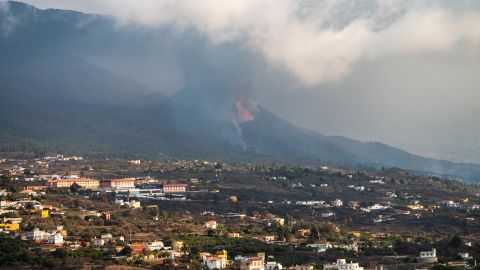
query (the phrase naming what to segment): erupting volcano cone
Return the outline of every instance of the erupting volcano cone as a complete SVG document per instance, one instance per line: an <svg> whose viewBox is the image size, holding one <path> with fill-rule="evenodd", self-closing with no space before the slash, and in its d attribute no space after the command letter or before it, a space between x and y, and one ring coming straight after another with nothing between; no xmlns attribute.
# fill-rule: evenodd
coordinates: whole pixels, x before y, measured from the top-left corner
<svg viewBox="0 0 480 270"><path fill-rule="evenodd" d="M245 101L243 97L239 97L235 104L237 115L238 120L240 123L252 121L255 119L255 115L253 114L247 106L245 106Z"/></svg>

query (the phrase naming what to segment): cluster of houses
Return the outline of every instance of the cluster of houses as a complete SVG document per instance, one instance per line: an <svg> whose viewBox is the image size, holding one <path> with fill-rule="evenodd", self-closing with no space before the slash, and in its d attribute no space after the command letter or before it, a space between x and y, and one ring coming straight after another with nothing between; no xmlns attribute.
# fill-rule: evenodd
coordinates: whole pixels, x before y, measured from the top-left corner
<svg viewBox="0 0 480 270"><path fill-rule="evenodd" d="M31 231L26 232L21 234L21 239L33 241L39 243L43 243L52 244L56 246L63 246L64 242L64 237L66 237L66 232L63 228L63 226L57 226L57 228L53 230L48 231L40 230L39 228L35 228Z"/></svg>
<svg viewBox="0 0 480 270"><path fill-rule="evenodd" d="M359 191L363 191L365 190L365 186L361 185L363 186L358 185L360 186L350 185L348 185L347 187L354 190Z"/></svg>
<svg viewBox="0 0 480 270"><path fill-rule="evenodd" d="M47 156L40 159L35 160L37 161L42 160L42 159L48 161L82 161L83 159L83 157L79 156L69 156L65 157L65 156L61 154L57 154L56 156Z"/></svg>
<svg viewBox="0 0 480 270"><path fill-rule="evenodd" d="M266 262L264 257L258 255L249 257L240 256L236 256L233 260L229 261L224 251L214 254L202 253L202 258L205 265L210 269L219 268L217 269L231 268L227 266L237 265L239 269L282 269L282 265L275 262ZM308 244L305 246L321 253L333 248L347 250L345 251L359 252L362 243L358 241L354 241L349 243L331 243L327 242ZM363 269L358 263L348 262L344 259L340 259L335 263L325 264L323 269L363 270ZM436 249L425 251L420 251L418 258L418 263L426 265L433 265L438 263ZM459 253L458 256L461 260L447 263L450 266L467 266L467 260L471 259L468 253ZM284 223L283 219L272 215L275 219L270 218L259 221L270 227L273 222ZM296 235L298 238L307 237L311 234L311 230L307 228L296 230ZM276 237L272 235L265 235L259 239L264 241L268 244L276 243ZM216 220L211 220L204 223L207 229L217 229L219 225ZM370 239L384 239L389 234L380 233L369 235ZM348 233L358 240L363 233L357 231L353 231ZM241 237L241 233L235 233L231 232L224 234L228 237ZM340 232L340 229L333 224L336 232ZM380 215L380 218L389 219ZM377 248L383 247L378 244ZM214 215L213 212L207 215ZM292 270L297 268L288 268ZM467 243L464 245L472 245Z"/></svg>
<svg viewBox="0 0 480 270"><path fill-rule="evenodd" d="M296 206L297 205L314 206L318 206L326 208L331 207L339 207L343 206L344 202L340 199L336 199L328 203L325 201L314 200L304 201L295 201ZM287 200L287 204L291 204L291 202Z"/></svg>
<svg viewBox="0 0 480 270"><path fill-rule="evenodd" d="M223 250L214 254L204 252L199 254L205 266L209 269L224 269L228 266L236 265L240 270L283 270L283 265L277 262L271 261L266 262L265 253L259 253L254 256L243 256L239 255L233 258L235 259L229 261L227 251Z"/></svg>
<svg viewBox="0 0 480 270"><path fill-rule="evenodd" d="M61 246L75 249L92 245L96 247L112 248L121 252L127 245L135 257L140 257L146 261L153 261L167 257L173 259L186 253L181 241L174 241L171 247L165 245L161 240L152 238L145 241L125 241L125 237L108 233L98 235L88 240L76 241L69 241L66 231L62 226L46 229L35 228L19 233L22 218L4 218L0 222L0 230L4 233L14 233L20 236L23 240L36 242L57 247ZM25 177L27 181L45 180L45 186L28 186L20 193L33 196L41 194L43 189L54 189L69 188L75 184L83 188L101 191L112 192L119 195L114 203L132 208L141 208L140 200L133 200L129 198L164 198L166 194L174 195L187 192L188 185L183 183L167 183L159 184L156 180L148 179L124 178L99 180L71 175L65 176L51 175ZM259 253L253 256L236 256L230 260L226 251L222 250L216 253L201 253L200 256L204 265L209 269L224 269L234 265L243 270L279 270L284 268L281 264L265 257L265 253ZM380 211L393 208L393 204L389 198L396 198L397 194L393 191L381 190L387 199L370 205L353 201L346 203L338 198L331 201L310 200L294 201L294 205L322 208L321 217L328 218L336 216L334 207L349 207L365 212ZM0 213L15 212L18 208L39 212L42 218L47 218L51 215L61 214L61 210L53 206L43 205L34 199L12 201L0 201ZM453 208L465 207L469 201L457 202L448 200L425 206L412 198L407 205L402 204L404 213L418 215L422 211L432 211L438 207ZM307 244L308 248L321 252L334 248L358 252L360 245L356 241L348 244L324 243ZM364 270L358 263L350 262L339 258L336 262L324 265L324 270ZM436 249L429 251L422 251L418 258L420 262L433 264L437 262ZM258 221L267 226L274 224L284 225L285 219L272 215ZM303 246L311 232L307 227L294 231ZM373 219L374 223L388 222L396 218L379 213ZM279 243L274 235L251 236L271 244ZM220 227L216 220L209 220L204 223L206 230L216 230ZM220 216L224 218L245 218L245 214L228 212ZM346 187L360 192L371 189L361 185L350 185ZM383 178L370 179L369 184L382 185L386 184ZM106 220L110 219L109 214L95 211L91 214ZM228 232L223 235L233 238L242 237L240 232ZM295 266L287 269L298 270L308 270L311 266ZM459 253L459 257L464 261L471 257L467 253ZM11 172L22 172L26 169L16 165ZM270 180L276 180L285 181L286 177L270 177ZM291 187L302 187L303 183L293 183ZM208 211L202 215L214 216L214 212ZM75 157L67 157L67 161L80 160ZM142 164L139 160L131 160L131 164ZM231 195L230 202L237 202L237 198ZM478 205L470 205L471 210L480 208ZM462 265L460 261L451 263L455 266ZM65 157L55 157L55 160L65 160ZM7 195L5 190L0 190L0 195ZM322 183L320 187L328 187L328 184ZM198 179L192 179L190 183L198 182ZM199 163L202 167L210 164ZM347 178L354 178L350 173ZM253 215L247 218L256 219ZM404 193L403 198L408 198Z"/></svg>
<svg viewBox="0 0 480 270"><path fill-rule="evenodd" d="M254 256L243 256L239 255L234 257L233 260L228 260L227 251L223 250L215 254L207 253L200 253L200 256L205 266L209 269L219 269L234 268L242 270L280 270L284 269L293 270L314 270L314 265L297 265L286 268L280 263L266 259L265 253L262 252L258 253ZM323 265L323 269L328 270L362 270L365 269L358 264L360 263L348 262L344 259L337 259L336 263L328 263Z"/></svg>
<svg viewBox="0 0 480 270"><path fill-rule="evenodd" d="M363 270L363 267L359 266L359 263L353 263L352 261L348 262L344 259L337 259L336 263L326 264L323 267L324 270Z"/></svg>
<svg viewBox="0 0 480 270"><path fill-rule="evenodd" d="M110 248L118 252L122 252L127 247L129 248L132 255L131 259L139 257L147 261L152 261L166 258L173 259L180 256L185 252L182 250L183 242L179 241L174 241L172 247L166 246L164 245L163 241L159 240L140 242L126 242L124 237L120 235L115 237L108 233L102 234L87 241L66 241L67 233L63 228L63 226L57 226L57 228L52 230L40 230L39 227L21 234L21 239L27 241L32 241L57 247L65 247L71 249L71 250L93 246L101 248Z"/></svg>

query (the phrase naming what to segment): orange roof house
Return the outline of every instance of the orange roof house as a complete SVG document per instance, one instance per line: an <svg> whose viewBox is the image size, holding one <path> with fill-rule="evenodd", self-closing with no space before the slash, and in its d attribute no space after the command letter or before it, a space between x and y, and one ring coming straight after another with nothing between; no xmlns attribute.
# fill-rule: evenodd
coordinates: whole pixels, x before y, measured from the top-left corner
<svg viewBox="0 0 480 270"><path fill-rule="evenodd" d="M129 245L132 250L133 253L139 253L143 252L145 248L144 244L136 242L137 243L133 243Z"/></svg>

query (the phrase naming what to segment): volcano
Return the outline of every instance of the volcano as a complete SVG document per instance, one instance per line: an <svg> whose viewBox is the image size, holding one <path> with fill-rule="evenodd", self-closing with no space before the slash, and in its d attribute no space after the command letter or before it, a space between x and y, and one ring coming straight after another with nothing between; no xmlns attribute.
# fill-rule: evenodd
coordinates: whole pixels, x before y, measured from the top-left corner
<svg viewBox="0 0 480 270"><path fill-rule="evenodd" d="M251 109L246 106L245 104L245 100L243 96L239 97L235 104L235 106L237 114L237 118L240 123L242 123L252 121L255 119L255 116Z"/></svg>
<svg viewBox="0 0 480 270"><path fill-rule="evenodd" d="M169 98L156 89L116 70L118 60L135 50L135 56L149 60L157 49L159 41L144 37L159 36L157 32L147 35L136 28L120 30L111 19L100 16L60 10L42 10L17 2L11 2L8 16L21 18L11 33L0 37L0 100L4 101L0 107L0 154L4 156L38 156L57 152L77 154L93 157L105 156L158 158L167 156L177 158L205 158L248 162L259 161L317 165L327 163L351 167L366 166L378 168L398 167L420 173L431 173L473 180L480 178L480 165L456 163L420 157L378 142L362 142L339 136L326 136L285 121L261 106L252 103L248 94L248 86L243 83L248 77L239 57L231 57L229 66L224 64L226 58L223 54L213 63L204 60L212 58L206 52L204 56L186 57L185 85ZM187 54L203 44L190 36L182 42L182 54ZM167 33L162 33L161 40L175 38ZM125 45L112 49L111 45L117 43ZM99 57L103 57L103 66L97 63ZM168 57L162 54L156 57L161 60ZM132 58L123 65L128 69ZM0 25L5 15L0 13Z"/></svg>

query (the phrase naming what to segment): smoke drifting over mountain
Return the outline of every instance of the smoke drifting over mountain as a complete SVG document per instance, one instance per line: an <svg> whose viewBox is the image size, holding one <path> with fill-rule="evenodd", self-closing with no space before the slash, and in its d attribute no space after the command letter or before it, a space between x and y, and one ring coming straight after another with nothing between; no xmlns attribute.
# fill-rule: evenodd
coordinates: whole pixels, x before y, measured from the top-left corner
<svg viewBox="0 0 480 270"><path fill-rule="evenodd" d="M15 16L10 15L10 12L8 2L0 2L0 14L5 14L5 16L2 16L2 19L0 19L0 36L6 36L10 34L15 28L17 23L17 18L13 17Z"/></svg>
<svg viewBox="0 0 480 270"><path fill-rule="evenodd" d="M235 101L240 96L257 100L262 106L293 123L329 135L343 135L365 141L381 141L419 154L458 161L480 163L480 126L474 124L480 115L479 99L480 41L480 2L475 0L421 0L356 0L286 1L142 0L135 1L123 0L28 0L27 2L41 8L58 8L111 15L115 18L117 31L126 35L120 38L93 30L87 37L71 43L75 55L120 74L141 82L158 91L171 95L183 88L197 88L202 91L209 88L222 89L225 93L205 91L205 100L192 99L203 104L205 113L215 107L215 117L223 117L222 121L230 123L237 121ZM240 81L248 83L247 92L239 94L236 86ZM89 20L77 27L89 29ZM238 136L232 130L231 139L238 141ZM211 82L221 78L226 82Z"/></svg>
<svg viewBox="0 0 480 270"><path fill-rule="evenodd" d="M43 6L55 6L111 14L120 19L123 23L136 22L152 26L167 25L181 31L188 28L193 28L208 36L213 43L232 42L239 42L252 51L261 55L273 66L288 71L300 82L305 85L314 85L324 81L339 79L348 74L357 62L393 54L444 51L460 46L465 49L474 49L480 43L480 13L470 8L477 4L473 1L412 1L396 0L384 1L376 0L348 1L344 0L302 1L287 0L283 1L270 0L260 1L253 0L237 1L197 0L184 1L172 0L146 0L140 1L118 0L66 1L44 0L40 1L28 1Z"/></svg>

